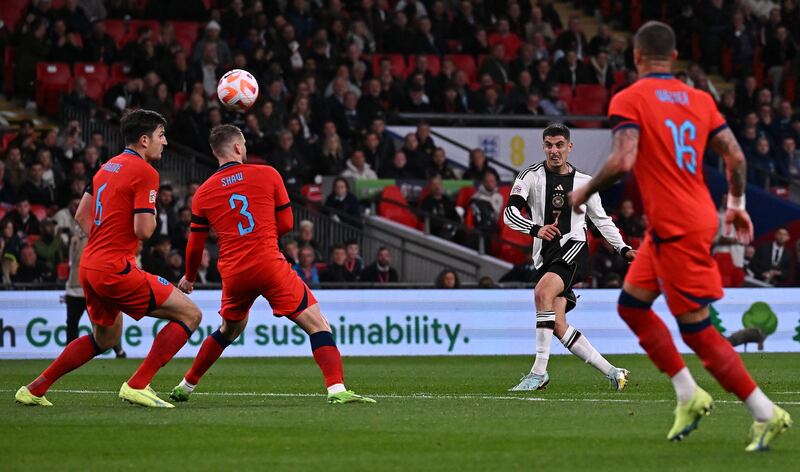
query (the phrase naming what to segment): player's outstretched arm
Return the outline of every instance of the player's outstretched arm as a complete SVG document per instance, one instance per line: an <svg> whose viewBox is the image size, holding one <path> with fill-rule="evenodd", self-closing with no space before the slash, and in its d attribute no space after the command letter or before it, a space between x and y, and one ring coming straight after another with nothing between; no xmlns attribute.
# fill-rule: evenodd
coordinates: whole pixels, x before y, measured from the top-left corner
<svg viewBox="0 0 800 472"><path fill-rule="evenodd" d="M134 216L134 232L137 238L144 241L150 238L156 229L156 218L154 213L136 213Z"/></svg>
<svg viewBox="0 0 800 472"><path fill-rule="evenodd" d="M83 194L83 195L75 214L75 218L85 235L89 236L93 226L92 205L93 207L93 196L87 192Z"/></svg>
<svg viewBox="0 0 800 472"><path fill-rule="evenodd" d="M613 136L612 150L606 162L598 173L591 179L589 183L571 192L570 197L570 203L576 213L584 213L580 206L586 203L591 195L611 185L617 181L632 169L636 160L640 133L638 127L625 127L616 131Z"/></svg>
<svg viewBox="0 0 800 472"><path fill-rule="evenodd" d="M726 224L732 224L736 229L737 239L744 244L748 244L753 239L753 225L746 211L745 206L746 174L747 176L746 162L743 152L730 128L725 128L714 136L711 141L712 149L724 159L728 184L728 198L725 219Z"/></svg>

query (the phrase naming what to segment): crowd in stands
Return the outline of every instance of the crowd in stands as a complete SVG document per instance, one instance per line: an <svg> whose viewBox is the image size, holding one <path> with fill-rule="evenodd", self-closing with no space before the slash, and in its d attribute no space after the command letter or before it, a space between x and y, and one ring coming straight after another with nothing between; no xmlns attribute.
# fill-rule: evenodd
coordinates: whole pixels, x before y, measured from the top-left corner
<svg viewBox="0 0 800 472"><path fill-rule="evenodd" d="M484 2L478 0L289 0L281 9L277 2L243 0L12 0L24 6L14 21L0 26L5 91L15 97L38 101L37 64L66 63L75 71L58 95L62 105L111 120L128 107L150 107L169 118L168 138L209 154L208 134L212 126L223 122L236 122L245 134L251 162L265 162L278 169L290 190L297 193L318 176L341 176L323 202L333 216L357 225L366 206L351 193L356 179L425 180L428 194L417 203L429 217L429 231L436 235L475 246L474 235L464 231L464 225L482 234L496 234L504 199L499 175L479 148L470 152L469 168L460 169L438 147L428 125L396 141L385 128L394 112L566 115L595 110L600 115L611 95L636 80L629 35L613 33L610 26L631 28L630 0L575 1L590 14L603 3L608 23L590 38L583 33L579 18L561 18L550 0ZM800 177L800 114L795 113L795 72L800 68L795 42L800 39L800 10L795 1L781 5L766 0L636 1L643 4L638 20L665 19L676 29L681 56L695 60L676 77L711 93L741 142L749 163L749 181L763 187L784 188ZM62 123L60 129L36 130L30 121L3 137L0 183L4 280L53 280L61 277L70 211L98 164L117 152L107 148L102 133L86 133L77 121ZM181 268L194 184L174 190L166 185L159 191L159 229L143 248L142 265L172 281ZM219 77L230 68L245 68L258 78L261 98L247 114L234 114L221 108L214 94ZM343 256L338 249L312 255L302 243L294 257L298 270L313 283L315 270L322 261L337 270L316 270L316 277L338 281L353 270L342 272L333 261L354 261L347 245ZM600 243L593 252L596 286L617 285L627 268ZM442 181L458 179L473 180L477 191L462 203L444 193ZM626 235L637 238L642 226L623 203L616 219ZM736 91L719 93L705 72L722 73L736 79ZM204 256L201 280L217 281L214 249ZM375 278L383 280L387 258L376 254ZM87 62L108 76L77 73ZM604 92L589 99L581 93L597 86ZM778 280L757 266L755 277Z"/></svg>

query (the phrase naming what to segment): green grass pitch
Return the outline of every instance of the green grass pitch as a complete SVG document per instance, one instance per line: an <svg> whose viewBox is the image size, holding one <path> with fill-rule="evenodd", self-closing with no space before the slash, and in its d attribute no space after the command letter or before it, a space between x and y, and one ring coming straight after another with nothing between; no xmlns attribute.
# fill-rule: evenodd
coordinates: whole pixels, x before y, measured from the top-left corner
<svg viewBox="0 0 800 472"><path fill-rule="evenodd" d="M209 372L190 401L171 410L152 410L125 404L115 396L122 382L135 370L139 360L97 360L60 380L47 396L56 406L48 409L18 406L12 401L16 388L34 378L48 362L0 360L0 470L404 470L546 470L677 471L724 470L790 471L800 468L800 431L795 428L778 439L769 453L747 454L743 451L751 421L746 409L716 385L694 357L686 357L698 381L718 400L715 412L683 443L669 443L664 438L672 420L673 394L669 382L642 356L608 356L613 363L633 371L629 389L623 393L613 392L603 376L573 356L553 356L550 363L551 384L546 391L529 394L511 394L506 392L530 366L530 357L450 357L344 358L348 387L379 400L375 405L328 405L323 394L321 375L311 358L221 359ZM800 420L800 354L744 354L744 360L764 390ZM191 360L181 359L169 363L154 380L153 387L164 395L180 380Z"/></svg>

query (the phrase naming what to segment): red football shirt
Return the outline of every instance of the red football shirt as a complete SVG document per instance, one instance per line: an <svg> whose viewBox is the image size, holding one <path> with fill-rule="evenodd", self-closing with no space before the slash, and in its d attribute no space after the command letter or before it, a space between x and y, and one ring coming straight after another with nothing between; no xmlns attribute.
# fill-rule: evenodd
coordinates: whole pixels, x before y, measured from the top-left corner
<svg viewBox="0 0 800 472"><path fill-rule="evenodd" d="M127 261L134 262L139 240L134 232L133 223L135 213L146 213L155 214L155 205L159 184L159 173L137 153L127 148L122 153L111 159L101 167L95 175L88 191L94 198L93 227L80 262L83 267L100 270L117 271L124 269Z"/></svg>
<svg viewBox="0 0 800 472"><path fill-rule="evenodd" d="M669 237L717 226L716 208L704 183L703 158L708 141L717 133L728 126L708 93L690 87L668 74L649 74L612 98L608 113L616 131L626 127L637 127L640 131L637 159L633 169L639 186L651 229L660 237Z"/></svg>
<svg viewBox="0 0 800 472"><path fill-rule="evenodd" d="M271 166L241 164L232 162L220 167L218 171L198 188L192 202L192 231L207 231L209 224L217 234L219 250L218 269L223 278L253 269L263 268L265 264L285 260L278 246L278 233L276 212L290 208L290 200L280 174Z"/></svg>

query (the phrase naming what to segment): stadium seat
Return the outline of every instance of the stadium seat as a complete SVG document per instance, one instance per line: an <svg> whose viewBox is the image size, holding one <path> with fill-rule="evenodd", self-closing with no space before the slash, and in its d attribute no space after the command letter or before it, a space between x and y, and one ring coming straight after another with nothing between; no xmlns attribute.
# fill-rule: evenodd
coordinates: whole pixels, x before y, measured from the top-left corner
<svg viewBox="0 0 800 472"><path fill-rule="evenodd" d="M124 43L135 41L138 37L139 29L143 27L149 27L152 31L152 36L154 44L160 40L160 23L155 20L131 20L128 25L127 31L124 39Z"/></svg>
<svg viewBox="0 0 800 472"><path fill-rule="evenodd" d="M87 96L92 99L98 104L102 103L103 96L106 90L105 86L109 79L101 79L94 77L86 77L87 83ZM75 78L71 78L68 84L68 90L72 90Z"/></svg>
<svg viewBox="0 0 800 472"><path fill-rule="evenodd" d="M463 70L467 75L470 82L474 82L476 79L477 67L474 59L471 55L465 54L451 54L445 55L445 59L451 59L453 62L457 70Z"/></svg>
<svg viewBox="0 0 800 472"><path fill-rule="evenodd" d="M456 195L455 206L460 208L465 209L469 206L469 202L472 197L476 191L476 188L473 186L465 186L460 189Z"/></svg>
<svg viewBox="0 0 800 472"><path fill-rule="evenodd" d="M23 17L27 11L30 0L4 0L2 8L0 8L0 20L2 20L10 31L17 32Z"/></svg>
<svg viewBox="0 0 800 472"><path fill-rule="evenodd" d="M7 212L6 208L2 206L0 206L0 220L2 220L5 216Z"/></svg>
<svg viewBox="0 0 800 472"><path fill-rule="evenodd" d="M187 55L191 55L196 41L197 41L200 24L196 22L184 21L177 21L172 22L175 32L176 40L180 43Z"/></svg>
<svg viewBox="0 0 800 472"><path fill-rule="evenodd" d="M603 102L591 99L577 97L572 100L570 107L570 114L579 115L589 115L600 116L604 114L605 105ZM602 121L599 120L593 121L576 121L578 128L598 128L602 127Z"/></svg>
<svg viewBox="0 0 800 472"><path fill-rule="evenodd" d="M608 99L608 91L603 85L589 84L580 84L575 87L575 97L580 99L595 100L605 104Z"/></svg>
<svg viewBox="0 0 800 472"><path fill-rule="evenodd" d="M30 212L40 221L44 220L47 216L47 208L45 205L37 204L31 204Z"/></svg>
<svg viewBox="0 0 800 472"><path fill-rule="evenodd" d="M499 228L498 237L492 239L490 246L490 251L494 256L507 261L513 264L520 264L524 262L526 258L524 248L531 246L531 237L516 231L501 223Z"/></svg>
<svg viewBox="0 0 800 472"><path fill-rule="evenodd" d="M406 78L406 69L407 69L404 56L401 54L387 54L383 55L379 54L371 55L371 61L373 73L375 76L379 77L380 73L380 64L383 58L389 58L391 65L391 71L393 76Z"/></svg>
<svg viewBox="0 0 800 472"><path fill-rule="evenodd" d="M127 38L127 28L124 20L116 19L108 19L104 21L106 33L113 38L116 44L117 48L121 49L125 42Z"/></svg>
<svg viewBox="0 0 800 472"><path fill-rule="evenodd" d="M378 215L404 225L415 228L419 227L419 221L414 213L410 210L406 199L399 187L395 185L388 185L382 192L379 200L378 209Z"/></svg>
<svg viewBox="0 0 800 472"><path fill-rule="evenodd" d="M448 39L447 42L447 51L451 52L452 53L459 53L462 49L462 44L460 40L452 39Z"/></svg>
<svg viewBox="0 0 800 472"><path fill-rule="evenodd" d="M59 280L66 280L69 276L69 263L65 262L64 262L57 264L57 276Z"/></svg>
<svg viewBox="0 0 800 472"><path fill-rule="evenodd" d="M38 106L50 115L55 115L58 111L59 102L61 94L67 91L72 74L68 63L59 63L41 62L37 64L36 73L36 79L37 83L36 92L36 102Z"/></svg>
<svg viewBox="0 0 800 472"><path fill-rule="evenodd" d="M0 140L0 152L4 153L7 148L12 141L17 137L18 133L14 132L8 132L4 134Z"/></svg>
<svg viewBox="0 0 800 472"><path fill-rule="evenodd" d="M188 98L188 92L175 92L173 99L174 103L175 111L178 111L182 109Z"/></svg>
<svg viewBox="0 0 800 472"><path fill-rule="evenodd" d="M574 97L574 90L571 84L558 84L559 92L559 99L560 99L567 103L567 105L571 107L571 104Z"/></svg>
<svg viewBox="0 0 800 472"><path fill-rule="evenodd" d="M736 267L734 264L730 253L717 253L713 256L718 266L724 287L741 287L743 284L745 275L743 269Z"/></svg>
<svg viewBox="0 0 800 472"><path fill-rule="evenodd" d="M74 73L75 77L82 77L99 79L105 81L109 78L109 68L105 63L101 62L92 63L80 62L74 65Z"/></svg>
<svg viewBox="0 0 800 472"><path fill-rule="evenodd" d="M36 243L39 240L40 236L35 234L31 234L26 236L25 241L28 244L32 245Z"/></svg>
<svg viewBox="0 0 800 472"><path fill-rule="evenodd" d="M438 55L426 55L428 64L428 69L433 76L437 76L440 72L441 68L441 63ZM406 58L408 65L406 76L408 76L412 74L416 67L416 63L417 55L410 55Z"/></svg>

